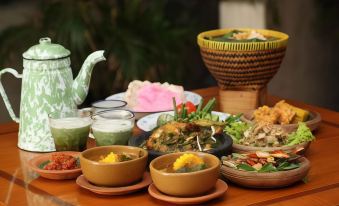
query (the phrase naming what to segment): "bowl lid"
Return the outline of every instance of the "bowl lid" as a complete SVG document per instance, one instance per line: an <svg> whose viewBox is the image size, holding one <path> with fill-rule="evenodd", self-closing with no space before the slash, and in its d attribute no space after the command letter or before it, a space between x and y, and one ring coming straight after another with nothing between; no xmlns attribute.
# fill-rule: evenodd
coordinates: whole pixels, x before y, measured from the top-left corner
<svg viewBox="0 0 339 206"><path fill-rule="evenodd" d="M67 57L70 55L70 51L66 49L62 46L61 45L52 43L50 38L48 37L43 37L45 38L40 38L39 42L40 43L31 47L25 52L23 54L23 58L29 60L51 60L63 58Z"/></svg>

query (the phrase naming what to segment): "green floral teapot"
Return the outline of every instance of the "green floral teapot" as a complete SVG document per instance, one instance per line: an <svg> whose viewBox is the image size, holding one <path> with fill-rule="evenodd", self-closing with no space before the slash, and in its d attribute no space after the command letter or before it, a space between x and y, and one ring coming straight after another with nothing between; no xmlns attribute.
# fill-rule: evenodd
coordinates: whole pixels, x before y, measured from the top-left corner
<svg viewBox="0 0 339 206"><path fill-rule="evenodd" d="M0 81L0 92L11 118L16 122L20 124L19 131L18 147L22 149L30 151L47 152L55 150L53 139L50 132L48 118L48 114L54 112L75 109L78 105L82 103L87 95L93 66L98 62L105 60L103 55L104 51L97 51L89 55L85 61L77 77L74 81L70 64L70 51L60 45L51 43L51 38L41 38L38 45L33 46L23 54L23 64L24 68L22 74L18 74L16 70L9 68L4 69L0 71L0 79L3 74L8 72L18 78L22 78L22 84L20 108L20 119L16 117L10 104Z"/></svg>

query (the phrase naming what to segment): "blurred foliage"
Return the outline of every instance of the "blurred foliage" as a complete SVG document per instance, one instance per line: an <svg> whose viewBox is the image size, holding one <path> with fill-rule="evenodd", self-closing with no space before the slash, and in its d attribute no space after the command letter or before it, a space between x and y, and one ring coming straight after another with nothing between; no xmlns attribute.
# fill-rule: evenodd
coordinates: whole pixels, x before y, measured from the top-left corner
<svg viewBox="0 0 339 206"><path fill-rule="evenodd" d="M129 82L134 79L157 81L168 81L179 84L183 83L187 56L187 45L195 45L195 36L197 31L193 29L195 25L191 18L190 13L174 4L174 15L179 18L176 22L169 21L165 13L167 1L123 0L99 0L95 1L83 0L54 0L52 1L40 1L39 6L39 13L23 25L12 27L5 30L0 34L0 66L11 66L10 62L21 60L21 54L31 46L37 44L39 38L46 36L51 37L53 42L60 44L71 51L71 55L73 74L76 75L87 55L96 50L104 49L107 62L98 64L93 72L93 79L99 83L91 84L89 101L100 98L105 95L125 89ZM191 20L191 24L186 23Z"/></svg>

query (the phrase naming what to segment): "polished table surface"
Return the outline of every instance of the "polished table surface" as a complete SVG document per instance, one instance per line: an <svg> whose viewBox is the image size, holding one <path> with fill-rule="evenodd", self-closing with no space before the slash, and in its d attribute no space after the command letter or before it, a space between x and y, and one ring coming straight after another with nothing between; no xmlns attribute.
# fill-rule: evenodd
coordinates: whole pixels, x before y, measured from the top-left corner
<svg viewBox="0 0 339 206"><path fill-rule="evenodd" d="M18 125L14 123L0 124L0 205L30 205L34 206L43 205L148 205L169 205L168 203L157 200L148 195L147 188L138 192L122 196L103 196L95 194L81 188L75 184L75 180L69 180L55 181L42 178L32 171L27 165L28 160L40 154L23 151L17 148ZM233 184L229 183L229 189L223 197L204 203L210 205L249 205L253 206L274 205L305 205L309 206L314 205L320 206L335 205L339 205L339 113L325 109L292 101L287 101L295 105L312 111L316 111L321 114L323 121L315 134L317 138L306 153L306 157L311 161L311 169L309 173L307 183L300 182L288 187L279 189L249 189L240 187ZM218 97L218 89L215 87L212 88L202 89L194 91L200 94L206 99L214 97ZM274 104L280 98L268 96L268 105ZM134 133L140 132L137 128Z"/></svg>

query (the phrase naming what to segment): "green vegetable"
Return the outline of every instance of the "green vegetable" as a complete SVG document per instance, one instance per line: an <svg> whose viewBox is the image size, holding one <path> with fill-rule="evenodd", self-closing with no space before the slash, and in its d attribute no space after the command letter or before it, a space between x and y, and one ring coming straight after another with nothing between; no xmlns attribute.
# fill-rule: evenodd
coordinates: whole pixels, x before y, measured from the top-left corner
<svg viewBox="0 0 339 206"><path fill-rule="evenodd" d="M232 158L237 159L245 159L248 157L242 154L236 153L232 153Z"/></svg>
<svg viewBox="0 0 339 206"><path fill-rule="evenodd" d="M202 170L207 168L206 164L201 164L191 167L183 167L175 171L177 173L182 173L193 172Z"/></svg>
<svg viewBox="0 0 339 206"><path fill-rule="evenodd" d="M196 111L196 112L200 112L203 104L203 99L201 99Z"/></svg>
<svg viewBox="0 0 339 206"><path fill-rule="evenodd" d="M304 122L299 122L298 125L298 127L296 131L288 135L288 141L287 145L289 146L299 144L305 142L311 141L315 139L311 131Z"/></svg>
<svg viewBox="0 0 339 206"><path fill-rule="evenodd" d="M226 124L229 124L235 122L241 121L240 118L242 115L243 114L240 114L236 115L230 115L225 121Z"/></svg>
<svg viewBox="0 0 339 206"><path fill-rule="evenodd" d="M157 122L157 126L161 126L169 122L174 120L174 116L169 114L165 114L167 113L163 114L162 114L158 117Z"/></svg>
<svg viewBox="0 0 339 206"><path fill-rule="evenodd" d="M248 171L256 171L253 167L247 164L239 164L237 167L238 169Z"/></svg>
<svg viewBox="0 0 339 206"><path fill-rule="evenodd" d="M219 116L217 115L213 115L212 113L211 117L212 115L212 121L219 121Z"/></svg>
<svg viewBox="0 0 339 206"><path fill-rule="evenodd" d="M187 110L185 106L185 102L182 107L183 108L181 114L181 118L184 119L186 118L187 114Z"/></svg>
<svg viewBox="0 0 339 206"><path fill-rule="evenodd" d="M177 109L175 97L173 97L173 101L174 113L174 120L177 120L178 118L178 110Z"/></svg>
<svg viewBox="0 0 339 206"><path fill-rule="evenodd" d="M219 122L219 117L218 115L214 115L211 113L215 105L216 101L216 99L214 98L210 100L209 100L207 104L202 108L203 102L203 100L201 100L198 106L196 111L189 114L188 113L184 103L183 108L181 113L179 116L176 106L175 101L174 99L173 106L175 107L174 110L175 115L174 116L174 120L178 120L178 119L182 121L194 122L194 121L203 119Z"/></svg>
<svg viewBox="0 0 339 206"><path fill-rule="evenodd" d="M214 99L213 97L212 99L208 101L208 102L202 110L202 112L209 113L211 112L215 105L216 101L215 97Z"/></svg>
<svg viewBox="0 0 339 206"><path fill-rule="evenodd" d="M295 169L300 167L300 164L298 163L288 163L290 164L283 166L285 167L278 168L278 170L290 170Z"/></svg>
<svg viewBox="0 0 339 206"><path fill-rule="evenodd" d="M78 156L76 159L76 164L78 168L82 167L80 165L80 158Z"/></svg>
<svg viewBox="0 0 339 206"><path fill-rule="evenodd" d="M267 172L276 172L277 170L277 168L271 163L267 163L269 164L265 164L260 170L257 171L262 173Z"/></svg>
<svg viewBox="0 0 339 206"><path fill-rule="evenodd" d="M38 166L40 169L44 169L45 166L50 163L50 160L46 160L48 161L45 161L38 165Z"/></svg>
<svg viewBox="0 0 339 206"><path fill-rule="evenodd" d="M243 133L249 128L249 125L247 123L239 121L235 122L232 122L225 126L227 127L224 128L224 132L231 136L231 137L235 143L238 143L240 139L244 138L243 137Z"/></svg>

